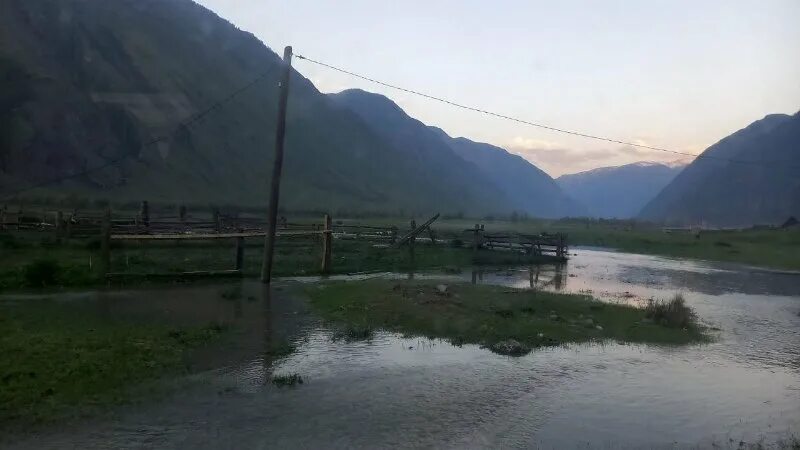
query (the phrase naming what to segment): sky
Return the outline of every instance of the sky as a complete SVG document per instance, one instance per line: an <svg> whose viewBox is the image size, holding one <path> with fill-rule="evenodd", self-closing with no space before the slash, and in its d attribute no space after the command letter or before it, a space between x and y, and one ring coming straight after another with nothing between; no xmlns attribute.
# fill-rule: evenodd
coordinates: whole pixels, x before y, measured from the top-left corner
<svg viewBox="0 0 800 450"><path fill-rule="evenodd" d="M296 53L386 82L520 119L623 141L696 154L731 133L771 113L792 114L800 110L800 0L739 0L559 1L409 0L394 2L367 0L198 0L204 5L282 54L284 46L291 45ZM692 158L566 135L468 111L380 86L295 58L292 65L325 93L356 87L388 96L416 119L443 128L448 134L494 144L520 155L555 177L562 174L640 161L672 162Z"/></svg>

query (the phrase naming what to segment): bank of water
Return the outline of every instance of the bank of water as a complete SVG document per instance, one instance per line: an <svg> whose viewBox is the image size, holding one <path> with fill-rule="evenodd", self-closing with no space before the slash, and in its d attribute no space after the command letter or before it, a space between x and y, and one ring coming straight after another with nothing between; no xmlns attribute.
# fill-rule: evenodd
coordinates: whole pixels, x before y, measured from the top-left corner
<svg viewBox="0 0 800 450"><path fill-rule="evenodd" d="M122 408L112 417L54 429L9 441L10 447L189 447L193 448L464 447L625 448L738 447L741 442L771 446L800 436L800 275L759 270L736 265L714 264L578 248L567 265L441 274L412 274L417 277L587 293L607 301L637 303L682 292L705 324L718 329L711 344L668 347L606 343L540 349L520 358L501 356L475 346L455 347L443 342L379 332L367 341L349 342L334 338L334 332L308 311L296 285L316 279L283 280L266 293L258 282L244 281L240 285L198 284L163 289L75 293L59 297L58 301L94 302L107 315L140 315L157 320L199 323L215 320L236 325L236 337L196 355L199 374L167 400ZM292 388L270 384L273 375L299 373L306 382ZM274 350L289 343L296 351L276 360ZM373 274L358 276L405 277L409 274Z"/></svg>

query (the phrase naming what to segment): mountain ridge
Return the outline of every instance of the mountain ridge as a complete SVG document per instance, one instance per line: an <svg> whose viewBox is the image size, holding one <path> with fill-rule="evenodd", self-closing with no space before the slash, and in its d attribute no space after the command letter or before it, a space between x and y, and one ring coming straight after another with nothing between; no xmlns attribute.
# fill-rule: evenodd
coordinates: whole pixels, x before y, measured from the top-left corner
<svg viewBox="0 0 800 450"><path fill-rule="evenodd" d="M559 186L569 195L585 206L589 215L594 217L628 219L636 216L644 205L648 202L684 168L680 165L672 167L665 164L645 161L617 166L602 167L572 174L566 174L555 179Z"/></svg>
<svg viewBox="0 0 800 450"><path fill-rule="evenodd" d="M746 226L765 223L780 224L790 216L800 214L800 115L799 111L793 115L781 114L770 114L727 136L708 148L642 209L639 217L643 219L678 224L704 223L717 226Z"/></svg>
<svg viewBox="0 0 800 450"><path fill-rule="evenodd" d="M437 177L452 176L451 171L465 178L461 183L461 190L474 189L484 192L488 200L513 211L538 217L553 218L580 214L583 210L563 193L550 176L523 158L491 144L476 142L463 137L453 138L438 127L429 126L411 117L393 101L385 96L358 89L348 89L338 93L328 94L334 101L356 113L379 134L418 160L422 167L433 166ZM432 164L427 160L437 155L442 158L437 164Z"/></svg>
<svg viewBox="0 0 800 450"><path fill-rule="evenodd" d="M0 113L5 127L0 149L0 195L63 177L62 181L28 191L22 196L60 200L76 198L173 203L217 203L264 206L273 150L280 58L258 39L191 0L120 0L113 2L87 2L79 0L43 0L35 2L0 2L0 78L15 81L0 86ZM295 70L291 74L281 207L298 210L365 211L411 214L435 211L474 214L508 214L513 208L469 162L454 162L464 173L461 177L418 164L432 161L423 154L413 158L387 140L355 114L342 109ZM264 78L243 94L209 113L200 123L184 127L186 120L260 76ZM472 176L485 181L479 189L464 181ZM175 130L169 139L152 144L156 137ZM12 93L30 91L30 96L16 100Z"/></svg>

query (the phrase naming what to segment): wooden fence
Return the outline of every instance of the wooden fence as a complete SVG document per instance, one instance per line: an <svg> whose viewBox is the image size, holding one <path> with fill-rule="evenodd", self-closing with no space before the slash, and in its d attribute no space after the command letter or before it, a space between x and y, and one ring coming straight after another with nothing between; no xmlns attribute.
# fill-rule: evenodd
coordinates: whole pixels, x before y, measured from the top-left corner
<svg viewBox="0 0 800 450"><path fill-rule="evenodd" d="M21 211L9 212L7 208L0 209L0 230L33 230L52 233L58 238L100 237L102 271L110 276L125 275L110 273L111 241L144 243L157 241L216 240L231 240L235 249L235 260L231 270L217 271L186 272L181 275L240 275L243 268L245 239L265 237L267 221L261 218L222 214L214 209L208 217L190 217L182 207L177 215L151 217L147 203L143 201L138 214L113 213L110 209L100 212L64 213L60 211ZM472 247L474 252L482 250L516 252L527 255L547 255L562 259L566 259L568 248L565 235L543 233L538 235L514 233L491 233L486 231L484 225L477 224L471 229L448 231L434 230L431 224L438 218L438 214L418 227L412 219L409 232L403 231L404 237L399 237L400 229L395 226L381 226L335 222L326 214L320 222L290 222L281 216L277 229L277 236L286 239L317 239L321 248L320 270L323 274L331 271L332 239L373 241L385 247L407 245L413 259L415 242L424 242Z"/></svg>

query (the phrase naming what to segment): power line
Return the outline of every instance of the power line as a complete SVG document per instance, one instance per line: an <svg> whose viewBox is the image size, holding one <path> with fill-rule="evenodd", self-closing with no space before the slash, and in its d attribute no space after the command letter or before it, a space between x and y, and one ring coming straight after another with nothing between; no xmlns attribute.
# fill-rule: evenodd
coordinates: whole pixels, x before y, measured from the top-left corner
<svg viewBox="0 0 800 450"><path fill-rule="evenodd" d="M239 95L252 87L272 73L276 69L272 68L246 84L233 91L223 98L213 103L208 107L194 115L187 120L181 123L168 133L159 137L154 138L140 145L138 153L127 153L119 157L109 160L98 166L50 179L33 185L3 193L4 197L1 199L5 200L24 192L86 175L115 165L135 155L140 155L146 148L161 142L167 141L184 129L196 123L213 111L232 100ZM108 141L94 148L93 153L98 152L112 143Z"/></svg>
<svg viewBox="0 0 800 450"><path fill-rule="evenodd" d="M634 147L698 158L712 159L741 164L767 165L758 161L748 161L723 158L701 154L696 154L619 140L581 132L559 128L514 117L463 104L440 97L385 82L301 55L293 54L297 58L370 82L393 89L408 93L463 109L519 123L565 134ZM785 165L783 161L774 161L770 163Z"/></svg>

